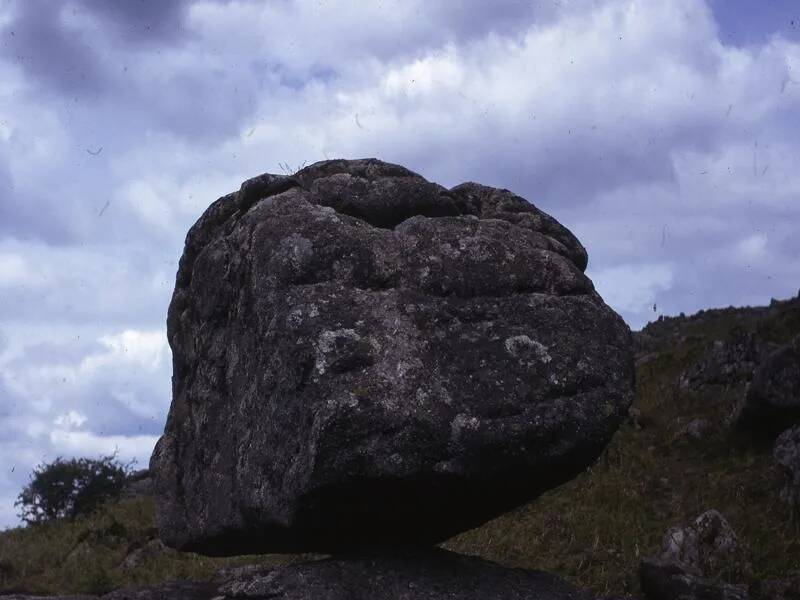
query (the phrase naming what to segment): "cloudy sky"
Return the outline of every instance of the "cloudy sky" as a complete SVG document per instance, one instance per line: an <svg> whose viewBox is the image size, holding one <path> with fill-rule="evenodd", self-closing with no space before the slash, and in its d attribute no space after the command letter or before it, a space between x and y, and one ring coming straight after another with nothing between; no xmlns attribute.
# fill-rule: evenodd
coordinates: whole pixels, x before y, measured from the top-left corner
<svg viewBox="0 0 800 600"><path fill-rule="evenodd" d="M800 162L800 10L795 0L451 0L177 1L149 0L0 0L0 458L0 527L17 524L13 502L35 464L60 456L92 456L112 452L145 465L170 405L170 352L165 340L165 316L186 231L210 202L255 174L288 170L326 158L377 157L402 164L447 187L469 180L512 189L572 228L589 250L589 272L604 298L636 329L660 314L690 313L705 307L764 303L796 294L800 283Z"/></svg>

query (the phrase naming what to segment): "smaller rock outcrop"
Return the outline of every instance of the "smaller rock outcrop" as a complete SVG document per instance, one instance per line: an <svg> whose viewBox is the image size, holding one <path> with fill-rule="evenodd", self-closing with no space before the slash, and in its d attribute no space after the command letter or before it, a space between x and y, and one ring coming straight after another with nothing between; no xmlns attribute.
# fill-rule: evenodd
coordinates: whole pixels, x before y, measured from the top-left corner
<svg viewBox="0 0 800 600"><path fill-rule="evenodd" d="M670 528L664 536L660 554L643 560L640 566L640 578L643 591L651 600L706 599L742 599L747 597L746 586L728 582L744 579L747 568L743 552L736 534L723 516L717 510L708 510L687 526Z"/></svg>
<svg viewBox="0 0 800 600"><path fill-rule="evenodd" d="M120 570L124 572L132 572L138 568L147 561L153 560L162 555L177 552L164 546L160 539L152 539L143 545L131 549L127 554L119 566Z"/></svg>
<svg viewBox="0 0 800 600"><path fill-rule="evenodd" d="M780 497L793 509L800 508L800 425L791 428L784 432L777 438L773 451L773 456L775 460L784 470L787 476L787 480L780 493Z"/></svg>
<svg viewBox="0 0 800 600"><path fill-rule="evenodd" d="M800 335L789 343L779 348L767 356L756 369L743 408L737 419L737 424L742 428L774 435L800 421Z"/></svg>
<svg viewBox="0 0 800 600"><path fill-rule="evenodd" d="M747 382L753 377L753 373L759 361L761 350L757 337L751 332L738 328L733 330L729 336L724 339L717 340L702 354L700 358L683 373L679 382L681 389L697 391L705 386L713 385L730 386Z"/></svg>

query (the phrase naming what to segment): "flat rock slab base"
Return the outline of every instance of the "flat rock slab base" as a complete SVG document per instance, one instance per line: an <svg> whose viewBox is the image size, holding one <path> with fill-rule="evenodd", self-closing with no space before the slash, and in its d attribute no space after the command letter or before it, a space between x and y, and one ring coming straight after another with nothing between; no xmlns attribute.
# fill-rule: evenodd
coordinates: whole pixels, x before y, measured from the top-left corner
<svg viewBox="0 0 800 600"><path fill-rule="evenodd" d="M538 571L507 568L478 558L465 556L438 549L426 550L397 555L343 556L273 568L244 569L215 583L175 581L156 585L121 589L102 596L102 600L397 600L595 600L596 596L588 591L575 588L557 576ZM49 600L95 600L96 596L50 596ZM35 600L33 596L7 596L11 600Z"/></svg>
<svg viewBox="0 0 800 600"><path fill-rule="evenodd" d="M419 554L402 556L388 556L340 557L277 568L263 575L244 581L229 582L219 590L224 598L296 600L455 600L541 600L594 599L593 594L577 589L556 576L538 571L506 568L478 558L464 556L442 550L437 550Z"/></svg>

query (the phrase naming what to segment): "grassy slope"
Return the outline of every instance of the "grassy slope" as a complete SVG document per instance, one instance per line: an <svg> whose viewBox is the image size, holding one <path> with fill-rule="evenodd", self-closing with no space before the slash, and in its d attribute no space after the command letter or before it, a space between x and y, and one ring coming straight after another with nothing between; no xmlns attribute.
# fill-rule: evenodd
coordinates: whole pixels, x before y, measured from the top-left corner
<svg viewBox="0 0 800 600"><path fill-rule="evenodd" d="M508 565L549 570L600 592L638 592L637 568L640 558L656 551L667 528L689 521L707 509L715 508L725 515L744 543L751 567L750 578L778 575L800 567L800 531L790 520L789 509L777 499L781 478L771 458L771 448L729 434L722 424L743 389L708 388L701 393L680 391L676 385L679 375L714 339L722 339L735 326L754 331L762 340L781 343L800 333L800 302L791 302L774 309L709 311L697 318L668 321L650 329L655 357L637 368L637 391L634 406L641 411L641 429L625 423L596 465L581 476L524 507L449 541L449 549L479 555ZM692 418L704 417L720 427L720 432L696 443L677 435Z"/></svg>
<svg viewBox="0 0 800 600"><path fill-rule="evenodd" d="M134 568L128 570L121 568L124 559L132 551L156 537L154 500L148 496L108 504L91 516L71 522L55 522L32 528L19 528L0 533L0 592L21 591L36 593L59 593L80 592L101 594L126 585L155 583L178 578L209 580L221 567L255 563L282 564L294 559L290 556L247 556L225 559L204 557L194 554L168 551L145 558Z"/></svg>
<svg viewBox="0 0 800 600"><path fill-rule="evenodd" d="M445 546L453 550L482 556L506 565L549 570L599 592L638 591L636 572L640 558L656 550L666 528L688 521L710 507L721 510L746 544L753 579L800 569L800 531L790 521L789 510L776 499L780 478L767 448L721 433L699 442L690 442L677 435L690 419L700 416L720 425L741 390L715 388L698 393L682 392L675 385L679 375L714 339L723 339L734 325L756 331L763 340L782 342L800 332L800 301L768 309L710 311L696 318L666 321L647 328L652 359L638 367L636 407L641 411L641 429L626 423L596 465L576 479L521 508L450 540ZM21 590L37 592L104 592L127 584L156 582L178 577L209 579L222 566L257 562L277 564L297 558L274 556L213 559L170 551L145 560L129 572L119 568L128 552L155 537L153 499L141 498L110 505L88 519L0 533L0 591Z"/></svg>

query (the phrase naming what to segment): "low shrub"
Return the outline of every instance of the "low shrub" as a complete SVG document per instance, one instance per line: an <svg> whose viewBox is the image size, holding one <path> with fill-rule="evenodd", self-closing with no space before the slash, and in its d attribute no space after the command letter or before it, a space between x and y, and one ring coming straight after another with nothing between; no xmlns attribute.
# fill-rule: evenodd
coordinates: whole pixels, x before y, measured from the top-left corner
<svg viewBox="0 0 800 600"><path fill-rule="evenodd" d="M48 464L41 464L32 473L30 482L19 495L15 505L21 507L20 518L31 526L58 519L73 520L76 516L89 514L104 502L119 497L125 484L129 471L129 466L120 464L112 455L97 459L77 458L66 460L60 457Z"/></svg>

